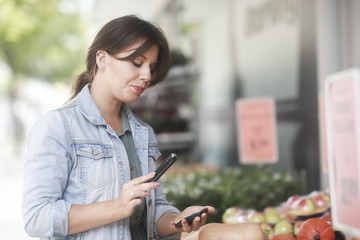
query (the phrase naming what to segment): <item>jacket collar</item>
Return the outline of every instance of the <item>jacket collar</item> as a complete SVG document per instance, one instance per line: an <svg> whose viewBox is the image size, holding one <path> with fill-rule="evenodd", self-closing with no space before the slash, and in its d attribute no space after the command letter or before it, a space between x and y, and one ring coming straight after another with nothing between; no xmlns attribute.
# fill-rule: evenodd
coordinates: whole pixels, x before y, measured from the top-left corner
<svg viewBox="0 0 360 240"><path fill-rule="evenodd" d="M90 93L90 88L91 84L86 84L76 97L75 100L77 105L84 116L86 118L91 122L96 125L107 125L106 121L104 119L101 114L92 97ZM128 117L129 122L132 128L137 127L144 127L137 120L126 103L123 103L123 106L126 113Z"/></svg>
<svg viewBox="0 0 360 240"><path fill-rule="evenodd" d="M86 84L83 88L78 94L75 99L77 105L84 116L86 118L91 122L96 125L106 125L106 123L100 112L93 99L90 93L90 84Z"/></svg>

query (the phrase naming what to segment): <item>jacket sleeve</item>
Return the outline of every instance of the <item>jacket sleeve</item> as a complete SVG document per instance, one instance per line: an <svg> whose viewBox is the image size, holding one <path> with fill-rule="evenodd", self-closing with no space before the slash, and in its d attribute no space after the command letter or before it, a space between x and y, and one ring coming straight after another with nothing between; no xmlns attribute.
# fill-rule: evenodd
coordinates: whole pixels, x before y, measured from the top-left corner
<svg viewBox="0 0 360 240"><path fill-rule="evenodd" d="M168 205L168 203L165 197L162 192L162 188L161 186L156 189L155 214L155 219L154 234L155 238L163 240L173 240L180 239L180 233L178 232L168 236L160 237L157 234L157 230L156 232L157 227L157 223L163 214L170 212L180 213L180 211L176 208L172 206Z"/></svg>
<svg viewBox="0 0 360 240"><path fill-rule="evenodd" d="M71 161L69 133L66 128L63 120L58 111L52 111L44 116L31 130L28 138L27 155L24 170L24 177L22 207L25 229L28 234L33 237L53 237L61 239L66 237L68 230L68 213L72 204L63 200L62 196L67 183L68 176L71 169Z"/></svg>
<svg viewBox="0 0 360 240"><path fill-rule="evenodd" d="M155 190L155 218L154 233L154 237L160 239L165 240L169 239L173 240L180 239L180 233L175 233L171 235L162 237L158 236L156 231L157 227L157 223L158 221L165 213L170 212L181 213L178 209L173 206L169 205L165 195L163 192L163 189L161 185L156 189ZM153 158L156 159L160 156L160 153L157 147L153 147L150 151ZM152 164L153 169L151 170L155 171L155 167L156 163ZM161 178L159 181L161 182Z"/></svg>

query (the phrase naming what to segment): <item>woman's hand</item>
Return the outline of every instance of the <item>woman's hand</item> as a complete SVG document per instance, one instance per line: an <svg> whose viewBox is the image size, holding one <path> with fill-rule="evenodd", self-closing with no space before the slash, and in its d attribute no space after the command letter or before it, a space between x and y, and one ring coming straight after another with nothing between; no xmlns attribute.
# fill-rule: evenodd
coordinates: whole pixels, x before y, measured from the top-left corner
<svg viewBox="0 0 360 240"><path fill-rule="evenodd" d="M136 206L140 204L143 200L141 198L145 197L150 195L149 190L157 188L160 184L156 182L145 183L155 175L155 172L153 172L130 181L124 184L119 196L114 200L107 201L88 204L72 204L69 213L69 222L68 235L81 232L101 226L126 218L132 215Z"/></svg>
<svg viewBox="0 0 360 240"><path fill-rule="evenodd" d="M148 174L134 179L124 184L119 196L113 201L114 205L114 212L118 219L123 219L131 216L134 212L136 206L142 203L142 199L150 195L149 191L156 188L160 186L160 183L156 182L151 182L147 183L146 181L150 180L156 174L153 172Z"/></svg>
<svg viewBox="0 0 360 240"><path fill-rule="evenodd" d="M182 227L176 229L181 232L188 232L195 231L199 230L201 226L203 226L206 222L207 214L215 211L215 208L211 206L192 206L187 208L177 216L174 220L170 222L170 225L174 227L177 222L181 221L182 225ZM196 216L191 224L189 224L185 218L190 215L198 212L202 210L203 208L207 208L208 209L207 213L202 213L201 217L197 216Z"/></svg>

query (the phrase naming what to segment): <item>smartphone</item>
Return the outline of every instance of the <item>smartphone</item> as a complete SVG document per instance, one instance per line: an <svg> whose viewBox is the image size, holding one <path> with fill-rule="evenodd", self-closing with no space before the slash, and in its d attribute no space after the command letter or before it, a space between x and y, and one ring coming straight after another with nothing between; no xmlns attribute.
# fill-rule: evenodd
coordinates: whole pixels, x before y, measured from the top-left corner
<svg viewBox="0 0 360 240"><path fill-rule="evenodd" d="M177 155L175 153L171 153L161 165L157 168L155 172L155 176L151 179L146 182L156 182L167 170L176 160L177 159Z"/></svg>
<svg viewBox="0 0 360 240"><path fill-rule="evenodd" d="M209 209L205 208L200 211L192 214L184 218L186 219L188 224L191 225L193 221L198 215L200 218L203 213L207 213ZM179 222L175 224L175 227L180 228L182 227L182 220L179 221Z"/></svg>

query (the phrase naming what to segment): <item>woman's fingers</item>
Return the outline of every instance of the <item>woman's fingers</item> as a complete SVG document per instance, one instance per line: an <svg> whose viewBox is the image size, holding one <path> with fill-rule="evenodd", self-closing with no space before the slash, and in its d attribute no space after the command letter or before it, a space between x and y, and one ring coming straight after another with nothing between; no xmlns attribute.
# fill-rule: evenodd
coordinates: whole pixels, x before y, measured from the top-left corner
<svg viewBox="0 0 360 240"><path fill-rule="evenodd" d="M200 229L201 226L205 225L208 213L211 213L215 211L215 208L211 206L193 206L187 208L180 214L171 223L172 226L175 226L175 222L180 218L182 217L181 221L182 225L182 227L177 229L179 230L177 231L188 232L195 231ZM207 211L206 213L202 213L201 216L196 216L193 220L191 224L188 223L185 218L203 209L207 207Z"/></svg>
<svg viewBox="0 0 360 240"><path fill-rule="evenodd" d="M129 191L128 197L129 195L129 200L136 199L149 196L151 194L147 191L144 191L135 189L131 191Z"/></svg>
<svg viewBox="0 0 360 240"><path fill-rule="evenodd" d="M207 217L207 213L203 213L201 216L200 223L201 226L205 224L206 222Z"/></svg>
<svg viewBox="0 0 360 240"><path fill-rule="evenodd" d="M203 220L203 214L200 219L200 217L196 217L193 222L191 228L192 226L192 230L194 231L198 230L201 226L202 218Z"/></svg>
<svg viewBox="0 0 360 240"><path fill-rule="evenodd" d="M215 208L212 206L205 206L208 210L207 214L208 213L211 213L215 211Z"/></svg>
<svg viewBox="0 0 360 240"><path fill-rule="evenodd" d="M135 208L136 206L141 204L143 200L140 198L134 198L136 199L132 199L130 202L131 208Z"/></svg>
<svg viewBox="0 0 360 240"><path fill-rule="evenodd" d="M182 231L187 232L188 232L188 233L192 231L192 229L188 222L187 223L186 219L182 219L181 222L182 220Z"/></svg>
<svg viewBox="0 0 360 240"><path fill-rule="evenodd" d="M132 190L135 188L139 188L139 189L144 191L148 191L152 189L157 188L160 184L157 182L148 182L147 184L147 181L154 177L155 173L156 172L153 172L137 178L136 178L128 182L123 185L123 189L128 190Z"/></svg>
<svg viewBox="0 0 360 240"><path fill-rule="evenodd" d="M130 198L130 200L133 199L139 198L146 197L150 195L149 191L156 188L160 186L160 183L156 182L146 182L153 177L154 177L154 172L134 179L124 185L123 190L128 193L127 194Z"/></svg>
<svg viewBox="0 0 360 240"><path fill-rule="evenodd" d="M127 217L133 214L134 210L137 205L141 204L144 198L150 195L149 191L156 188L160 186L160 183L156 182L146 182L150 179L155 176L155 172L139 177L134 179L124 184L121 191L119 197L113 202L115 203L114 208L118 213Z"/></svg>
<svg viewBox="0 0 360 240"><path fill-rule="evenodd" d="M155 176L155 172L151 172L151 173L141 176L130 181L131 182L135 185L142 184L140 183L144 183L149 180Z"/></svg>

